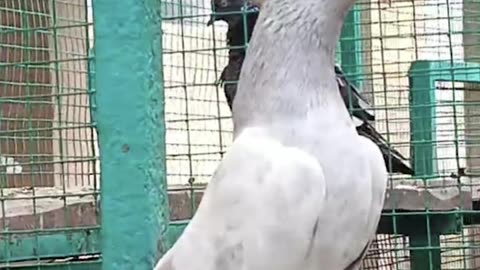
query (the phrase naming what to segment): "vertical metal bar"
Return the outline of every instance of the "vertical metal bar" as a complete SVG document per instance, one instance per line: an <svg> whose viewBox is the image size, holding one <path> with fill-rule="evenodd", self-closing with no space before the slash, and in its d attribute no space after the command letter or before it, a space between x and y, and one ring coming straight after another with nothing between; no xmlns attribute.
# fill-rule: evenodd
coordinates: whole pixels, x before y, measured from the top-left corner
<svg viewBox="0 0 480 270"><path fill-rule="evenodd" d="M435 117L437 109L435 105L436 95L435 88L436 90L435 81L432 77L431 63L427 61L417 61L412 64L409 73L410 94L411 136L411 150L412 160L415 176L423 178L428 178L438 174L438 162L437 151L435 142L437 133Z"/></svg>
<svg viewBox="0 0 480 270"><path fill-rule="evenodd" d="M97 109L96 113L99 133L101 165L101 198L103 269L128 270L151 270L159 256L162 237L168 226L168 207L165 178L165 132L162 57L160 0L122 0L121 4L116 0L94 0L96 76L95 74Z"/></svg>
<svg viewBox="0 0 480 270"><path fill-rule="evenodd" d="M67 194L67 174L65 160L68 156L64 148L65 140L63 137L65 130L58 128L64 125L64 120L62 99L65 99L62 87L61 87L63 80L60 72L61 68L59 62L61 58L60 53L60 49L58 45L60 41L60 36L58 32L58 27L57 0L52 0L50 6L51 10L50 12L51 16L54 51L55 83L54 101L56 106L58 121L52 132L54 133L56 128L58 131L58 141L54 140L53 143L58 143L60 155L60 171L58 176L55 169L56 162L53 164L54 168L54 180L55 185L60 185L62 189L62 194ZM64 224L68 224L68 220L70 220L67 204L67 197L62 197L64 217ZM59 177L61 183L56 183L56 177Z"/></svg>
<svg viewBox="0 0 480 270"><path fill-rule="evenodd" d="M28 135L28 148L31 178L32 196L33 216L35 220L33 224L34 231L34 235L35 250L40 251L39 237L38 233L41 229L37 220L38 215L37 210L37 206L38 200L36 194L37 183L41 183L41 170L32 164L38 163L38 159L37 155L34 155L36 148L34 137L40 134L36 132L33 132ZM29 42L31 40L33 33L32 29L34 26L28 13L26 0L23 0L21 4L21 21L23 26L26 26L26 31L22 34L23 44L27 44L23 49L23 53L26 57L25 69L28 70L33 66L33 62L37 59L31 59L32 55L29 50L35 50L35 42L32 46ZM29 78L27 76L25 89L26 91L26 106L28 130L34 130L32 117L34 117L33 110L34 102L31 100L33 99L32 86ZM40 257L36 256L36 260L39 261ZM39 175L40 177L40 181L36 180Z"/></svg>
<svg viewBox="0 0 480 270"><path fill-rule="evenodd" d="M182 79L183 83L182 87L183 91L183 97L185 101L185 108L184 112L185 116L184 120L185 120L187 140L187 150L189 178L188 177L189 190L190 192L191 216L193 216L195 212L195 205L194 190L193 185L196 179L195 179L193 171L192 145L191 134L192 131L190 127L190 107L189 109L190 98L188 90L188 84L189 84L187 76L187 57L186 51L187 49L185 40L186 38L186 31L184 11L185 6L184 5L183 0L179 0L178 3L179 20L180 28L180 39L182 62Z"/></svg>
<svg viewBox="0 0 480 270"><path fill-rule="evenodd" d="M437 234L422 233L420 234L410 235L410 246L415 249L411 250L410 254L411 270L436 270L441 269L441 259L440 240L440 236Z"/></svg>
<svg viewBox="0 0 480 270"><path fill-rule="evenodd" d="M356 4L350 11L345 20L344 26L342 30L340 47L341 51L340 55L342 68L349 77L349 80L361 90L362 88L362 81L364 78L363 47L362 26L362 4Z"/></svg>

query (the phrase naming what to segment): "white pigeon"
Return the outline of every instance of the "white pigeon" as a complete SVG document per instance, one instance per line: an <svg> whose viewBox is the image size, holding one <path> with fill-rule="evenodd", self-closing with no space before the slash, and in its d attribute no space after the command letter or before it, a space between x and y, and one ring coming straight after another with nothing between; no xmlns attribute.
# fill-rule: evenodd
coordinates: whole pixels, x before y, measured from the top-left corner
<svg viewBox="0 0 480 270"><path fill-rule="evenodd" d="M239 80L238 92L233 105L234 142L211 179L196 213L176 243L157 263L154 270L351 270L358 269L377 228L384 200L387 180L387 171L380 151L374 143L358 134L338 90L334 69L334 53L344 19L355 0L270 0L265 2L252 37Z"/></svg>

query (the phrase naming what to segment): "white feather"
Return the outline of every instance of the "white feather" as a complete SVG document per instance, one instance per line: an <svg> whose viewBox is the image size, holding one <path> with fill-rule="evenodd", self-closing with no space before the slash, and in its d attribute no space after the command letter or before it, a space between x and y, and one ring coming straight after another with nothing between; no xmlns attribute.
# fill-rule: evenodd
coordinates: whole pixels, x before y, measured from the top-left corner
<svg viewBox="0 0 480 270"><path fill-rule="evenodd" d="M380 151L374 143L358 135L339 93L333 70L335 45L341 29L343 19L354 0L271 0L264 3L245 59L233 108L235 139L207 188L197 212L177 242L156 265L155 270L353 270L359 267L358 259L374 236L384 201L387 178L386 168Z"/></svg>
<svg viewBox="0 0 480 270"><path fill-rule="evenodd" d="M158 263L154 270L251 270L262 269L266 270L321 269L343 269L357 257L375 232L384 197L386 172L380 152L373 143L359 136L354 137L351 143L346 143L343 147L331 148L326 146L351 135L343 132L334 133L319 140L311 140L301 147L289 146L283 140L270 135L271 130L262 128L248 128L239 135L210 182L198 211L175 245ZM336 149L335 153L325 152L318 158L319 153L304 149ZM354 154L350 153L352 144L357 148ZM313 233L316 225L317 232Z"/></svg>

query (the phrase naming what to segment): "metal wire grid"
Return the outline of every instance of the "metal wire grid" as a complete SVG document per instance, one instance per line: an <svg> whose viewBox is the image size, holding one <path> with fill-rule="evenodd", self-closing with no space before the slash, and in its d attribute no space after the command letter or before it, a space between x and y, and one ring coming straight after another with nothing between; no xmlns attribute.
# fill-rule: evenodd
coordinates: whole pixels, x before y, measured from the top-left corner
<svg viewBox="0 0 480 270"><path fill-rule="evenodd" d="M388 270L392 269L403 270L407 270L411 269L410 258L410 248L408 236L396 235L378 235L372 246L367 257L363 262L362 269ZM478 245L478 241L480 237L479 225L475 225L466 227L464 234L466 237L458 235L450 235L442 236L441 244L442 264L442 269L466 269L470 270L479 269L480 265L480 255L479 250L470 248L470 246Z"/></svg>
<svg viewBox="0 0 480 270"><path fill-rule="evenodd" d="M99 168L95 126L91 116L91 95L89 70L92 31L91 2L84 0L0 0L0 200L1 204L0 261L7 266L18 260L37 260L38 264L42 256L68 256L87 252L91 233L98 230L97 199L99 192ZM58 240L62 233L75 246L67 251Z"/></svg>
<svg viewBox="0 0 480 270"><path fill-rule="evenodd" d="M210 2L201 0L186 0L184 1L163 1L163 21L162 25L163 35L163 51L165 99L165 118L167 129L166 139L167 159L167 180L172 199L194 189L202 189L211 176L222 157L226 147L232 141L232 126L230 113L224 99L222 90L217 87L215 83L227 59L227 51L224 44L226 28L215 26L208 28L206 24L210 11ZM194 193L188 192L189 196L182 200L193 210L194 204L188 203L188 198ZM187 215L191 218L193 211Z"/></svg>
<svg viewBox="0 0 480 270"><path fill-rule="evenodd" d="M356 5L361 12L362 49L350 53L361 54L363 59L363 74L349 74L361 79L363 95L374 105L376 117L375 126L388 140L394 148L407 157L412 158L411 147L422 143L431 146L436 155L426 161L417 156L411 165L421 165L426 162L435 163L436 170L418 173L414 178L403 175L392 175L390 188L395 189L407 184L411 188L432 193L458 194L460 188L473 193L474 199L478 198L478 147L477 109L480 98L473 83L455 82L454 74L468 74L468 69L462 70L451 67L452 76L436 83L434 91L436 99L427 104L412 104L412 78L422 74L409 74L413 62L424 60L451 63L461 62L478 63L480 49L478 37L480 2L475 0L466 1L454 0L392 1L392 7L377 2L364 0ZM189 191L202 189L221 159L226 146L231 142L231 125L230 114L224 100L223 90L214 84L226 63L227 53L225 46L226 25L217 24L209 29L205 24L211 11L209 1L163 1L164 63L167 133L167 163L170 197L174 214L173 219L191 217L198 200ZM465 216L478 214L476 210L463 209L464 205L434 212L435 204L426 199L421 206L428 210L418 210L401 213L395 209L387 211L384 218L394 219L390 234L380 234L364 264L364 269L419 269L410 264L411 252L421 252L428 257L428 265L423 269L476 269L478 262L477 258L480 246L475 225L463 226L461 230L440 236L440 247L434 246L433 223L440 215L454 215L459 225L466 225ZM410 115L412 108L435 107L435 114L429 119L434 119L435 137L428 141L411 141L412 127L421 128L426 116L416 118ZM403 234L398 221L402 216L423 217L426 221L422 226L426 242L410 246L410 235ZM440 266L434 263L432 257L437 250L441 250ZM174 198L173 194L182 191L183 199ZM189 215L179 209L188 204ZM420 92L432 89L415 89ZM433 182L435 187L425 185Z"/></svg>
<svg viewBox="0 0 480 270"><path fill-rule="evenodd" d="M361 5L365 11L368 21L362 22L365 37L363 54L365 61L365 86L362 93L375 105L376 122L376 129L386 136L392 145L403 154L408 157L410 156L410 133L409 96L410 88L408 72L413 62L419 60L463 60L462 31L462 1L436 1L395 1L392 7L379 4L373 0L371 4L364 0Z"/></svg>
<svg viewBox="0 0 480 270"><path fill-rule="evenodd" d="M436 99L427 104L414 104L412 98L412 91L431 91L431 89L413 89L412 78L422 74L409 73L413 63L420 60L437 61L444 61L448 63L467 62L478 63L478 44L466 41L477 35L478 30L471 27L472 21L478 23L479 1L471 1L426 0L427 1L394 1L390 7L374 2L362 1L362 7L365 11L363 25L365 77L363 88L364 93L376 107L375 128L386 136L393 147L411 159L413 167L430 162L436 164L437 170L423 171L417 170L416 180L420 180L422 189L434 193L438 192L455 193L461 188L466 189L473 193L474 199L478 198L478 179L473 173L478 166L478 157L474 154L478 146L478 132L475 131L478 103L480 99L474 85L461 82L453 82L454 77L436 83L435 95ZM466 226L454 235L440 235L440 248L434 244L434 222L437 218L430 209L435 208L434 203L423 197L426 210L412 210L407 213L401 213L394 209L388 211L383 218L389 217L393 219L392 231L393 235L378 235L376 244L364 262L364 269L478 269L478 262L476 255L480 247L476 233L475 225ZM412 109L434 106L436 114L432 116L436 135L429 141L412 141L413 126L423 132L433 132L426 129L425 121L430 121L426 115L416 118L410 114ZM402 217L414 219L424 217L426 221L417 227L424 233L425 241L414 246L409 244L410 235L398 236L400 232L406 230L400 225ZM432 161L413 156L410 149L423 143L431 146L435 154ZM404 175L392 175L390 189L409 183ZM444 209L437 212L445 214L450 211L462 217L458 222L467 224L463 218L467 211L460 205L455 209ZM423 251L425 264L411 264L411 251ZM441 262L434 262L435 251L441 250ZM423 187L426 182L435 183L436 187ZM469 70L457 70L457 74L466 73ZM471 213L478 214L474 209Z"/></svg>

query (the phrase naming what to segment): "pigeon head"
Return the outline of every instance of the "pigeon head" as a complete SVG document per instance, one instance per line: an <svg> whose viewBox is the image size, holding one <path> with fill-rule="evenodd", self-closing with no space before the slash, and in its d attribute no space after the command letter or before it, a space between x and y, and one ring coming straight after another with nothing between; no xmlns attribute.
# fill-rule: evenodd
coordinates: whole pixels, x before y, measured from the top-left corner
<svg viewBox="0 0 480 270"><path fill-rule="evenodd" d="M213 13L207 23L207 27L211 25L216 21L224 21L228 24L235 24L242 20L243 15L239 12L245 11L249 12L253 12L258 11L260 6L264 2L257 0L253 1L245 0L213 0L212 5L212 9ZM230 14L221 14L223 13L232 13ZM249 13L248 16L253 13Z"/></svg>

